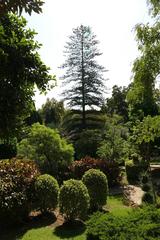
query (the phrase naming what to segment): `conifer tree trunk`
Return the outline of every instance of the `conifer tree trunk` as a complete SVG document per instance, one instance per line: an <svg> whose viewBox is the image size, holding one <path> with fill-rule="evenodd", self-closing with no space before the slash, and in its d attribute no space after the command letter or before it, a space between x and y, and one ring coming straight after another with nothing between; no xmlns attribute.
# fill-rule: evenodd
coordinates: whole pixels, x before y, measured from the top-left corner
<svg viewBox="0 0 160 240"><path fill-rule="evenodd" d="M82 129L85 129L86 127L86 121L85 106L85 80L84 75L85 77L84 68L84 49L83 45L84 43L83 34L83 30L82 32L82 36L81 49L82 63L81 61L82 67L81 65L82 69Z"/></svg>

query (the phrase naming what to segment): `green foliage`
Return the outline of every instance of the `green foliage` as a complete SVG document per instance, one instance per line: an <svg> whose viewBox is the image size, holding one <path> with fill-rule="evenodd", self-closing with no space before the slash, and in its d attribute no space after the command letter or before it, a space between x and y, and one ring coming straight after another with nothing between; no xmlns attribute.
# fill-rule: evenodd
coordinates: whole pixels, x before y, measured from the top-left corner
<svg viewBox="0 0 160 240"><path fill-rule="evenodd" d="M38 111L34 110L30 113L30 116L25 119L25 122L27 126L31 126L33 124L38 122L38 123L42 124L42 122L43 122L41 117Z"/></svg>
<svg viewBox="0 0 160 240"><path fill-rule="evenodd" d="M41 212L45 212L52 209L54 210L57 207L58 201L59 186L57 180L53 177L47 174L45 174L38 177L35 182L35 191L38 202L38 207L40 207Z"/></svg>
<svg viewBox="0 0 160 240"><path fill-rule="evenodd" d="M159 39L160 21L156 21L151 27L149 24L144 25L139 23L136 27L136 35L138 44L138 48L141 52L141 56L135 60L133 67L133 77L134 81L128 93L127 98L129 105L130 119L134 121L138 119L142 120L144 116L150 115L155 116L158 112L158 107L156 102L155 93L155 85L157 78L160 73L160 37ZM158 8L159 2L158 5L154 0L149 2L153 2L153 7L156 3Z"/></svg>
<svg viewBox="0 0 160 240"><path fill-rule="evenodd" d="M121 122L122 118L116 115L114 117L110 118L110 117L106 119L106 121L103 134L103 139L100 144L100 146L97 151L97 153L98 157L107 161L109 161L117 163L121 163L124 161L126 153L126 141L128 133L128 132L127 128L124 127Z"/></svg>
<svg viewBox="0 0 160 240"><path fill-rule="evenodd" d="M59 133L55 130L48 128L43 125L36 123L37 124L33 124L31 128L27 138L22 140L18 145L18 154L24 157L26 157L34 160L39 166L41 170L45 173L49 173L55 175L53 176L57 176L59 170L64 167L68 166L73 161L73 157L74 151L72 145L67 143L65 139L60 137Z"/></svg>
<svg viewBox="0 0 160 240"><path fill-rule="evenodd" d="M0 16L3 15L7 14L8 12L17 13L21 14L23 10L27 13L31 15L32 11L36 13L41 13L42 11L42 6L44 2L40 0L16 0L12 1L8 0L1 0L0 7Z"/></svg>
<svg viewBox="0 0 160 240"><path fill-rule="evenodd" d="M143 197L142 200L143 202L149 204L153 204L154 202L153 194L150 192L146 192Z"/></svg>
<svg viewBox="0 0 160 240"><path fill-rule="evenodd" d="M82 178L83 183L85 184L88 190L90 197L90 208L93 210L97 210L102 208L102 206L106 204L107 197L108 191L108 183L107 178L105 174L99 170L95 169L91 169L87 171L86 171Z"/></svg>
<svg viewBox="0 0 160 240"><path fill-rule="evenodd" d="M96 152L99 145L102 140L102 129L104 128L105 120L105 115L100 112L101 111L93 110L86 110L85 115L85 124L86 128L85 130L83 129L82 118L82 111L78 110L69 110L71 111L67 111L64 117L62 127L63 134L72 141L73 144L75 149L75 159L79 159L88 155L92 157L96 157Z"/></svg>
<svg viewBox="0 0 160 240"><path fill-rule="evenodd" d="M34 184L35 180L39 175L39 171L37 167L33 161L14 158L10 160L1 160L0 163L0 219L1 223L7 224L11 223L13 224L27 216L31 209L34 198L35 191L34 190Z"/></svg>
<svg viewBox="0 0 160 240"><path fill-rule="evenodd" d="M150 161L150 160L154 153L157 148L156 146L159 141L160 137L160 127L159 129L160 118L159 116L151 117L152 116L148 116L144 118L143 121L137 121L132 130L132 134L131 139L132 144L136 145L137 148L139 153L142 158L142 160L146 162Z"/></svg>
<svg viewBox="0 0 160 240"><path fill-rule="evenodd" d="M133 161L127 161L125 165L126 172L127 176L127 179L130 184L135 184L140 183L142 174L148 169L148 165L140 164L134 164Z"/></svg>
<svg viewBox="0 0 160 240"><path fill-rule="evenodd" d="M145 240L143 239L148 240L154 239L156 240L160 238L160 211L155 208L146 208L142 209L136 210L127 215L123 216L120 217L109 214L103 214L98 212L94 214L93 215L90 219L87 224L87 240L116 240Z"/></svg>
<svg viewBox="0 0 160 240"><path fill-rule="evenodd" d="M142 189L143 191L148 192L150 191L151 187L149 183L145 183L144 185L143 183Z"/></svg>
<svg viewBox="0 0 160 240"><path fill-rule="evenodd" d="M99 159L95 159L90 157L86 157L79 160L73 162L69 167L69 172L73 178L77 179L81 179L85 172L90 169L98 169L102 171L107 177L109 186L111 187L119 184L119 182L121 179L120 173L120 169L118 165L112 162L107 162L103 160Z"/></svg>
<svg viewBox="0 0 160 240"><path fill-rule="evenodd" d="M72 108L79 109L81 110L82 122L82 128L85 129L86 127L86 109L92 109L101 106L103 99L102 93L104 92L104 82L103 73L106 69L97 63L96 58L101 54L97 47L98 42L90 27L81 25L73 30L73 34L69 37L69 41L67 43L65 47L65 52L66 62L62 65L62 69L66 70L63 78L65 87L68 83L69 88L66 92L66 88L63 93L64 95L64 99L68 101L68 105Z"/></svg>
<svg viewBox="0 0 160 240"><path fill-rule="evenodd" d="M41 45L36 41L34 39L36 33L32 30L27 28L27 24L26 20L22 17L18 17L13 14L9 14L11 15L6 15L0 18L0 64L1 68L0 75L0 86L1 84L0 93L1 98L0 111L0 138L7 141L9 138L17 136L21 129L22 123L23 125L23 120L27 118L34 109L33 98L35 92L34 90L35 84L41 92L51 88L51 85L49 85L50 80L56 80L54 76L49 75L49 69L42 61L38 52Z"/></svg>
<svg viewBox="0 0 160 240"><path fill-rule="evenodd" d="M66 181L65 181L63 185L61 186L60 191L59 198L59 202L60 212L65 215L66 219L69 220L73 220L77 218L80 219L84 219L87 215L87 211L89 207L89 203L90 199L87 188L86 187L83 183L82 181L78 180L71 179Z"/></svg>
<svg viewBox="0 0 160 240"><path fill-rule="evenodd" d="M43 120L43 121L47 126L56 128L60 126L62 122L63 117L65 113L65 111L63 101L59 101L59 102L53 98L51 99L47 99L46 103L42 105L41 109L39 111L40 114Z"/></svg>
<svg viewBox="0 0 160 240"><path fill-rule="evenodd" d="M77 141L76 140L74 144L75 146L76 159L80 159L85 157L86 156L97 157L96 153L101 141L102 141L102 135L100 130L91 130L87 129L83 131L79 134Z"/></svg>
<svg viewBox="0 0 160 240"><path fill-rule="evenodd" d="M148 0L148 4L150 5L150 11L153 15L154 17L159 15L160 13L160 4L159 0Z"/></svg>
<svg viewBox="0 0 160 240"><path fill-rule="evenodd" d="M104 112L108 115L111 116L115 115L113 114L119 115L123 117L124 121L127 121L128 119L128 106L126 101L126 97L128 90L127 88L123 87L119 87L116 85L114 85L112 89L112 95L111 97L106 99L106 103L102 106L102 112Z"/></svg>
<svg viewBox="0 0 160 240"><path fill-rule="evenodd" d="M17 152L17 148L16 147L17 143L17 139L15 138L9 138L7 142L2 140L0 140L0 159L11 159L11 158L16 156Z"/></svg>

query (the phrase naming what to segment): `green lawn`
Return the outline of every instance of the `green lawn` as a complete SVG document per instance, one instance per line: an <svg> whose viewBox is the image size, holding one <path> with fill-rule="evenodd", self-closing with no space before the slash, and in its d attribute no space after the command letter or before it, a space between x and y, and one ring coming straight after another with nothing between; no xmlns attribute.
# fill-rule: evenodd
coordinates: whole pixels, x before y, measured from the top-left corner
<svg viewBox="0 0 160 240"><path fill-rule="evenodd" d="M107 202L107 209L113 214L117 216L122 216L128 214L131 210L132 212L132 208L127 206L123 204L122 196L118 195L114 196L109 196Z"/></svg>
<svg viewBox="0 0 160 240"><path fill-rule="evenodd" d="M30 230L25 233L21 239L24 240L51 240L68 239L80 240L84 240L86 239L85 234L85 230L81 232L80 230L76 230L74 227L71 229L65 229L61 228L61 230L56 231L56 228L55 230L49 227L42 227L44 228L34 229Z"/></svg>
<svg viewBox="0 0 160 240"><path fill-rule="evenodd" d="M64 224L55 228L50 224L53 224L56 219L55 220L53 216L50 216L50 218L43 218L37 221L34 220L33 222L20 229L16 230L16 229L8 231L8 233L4 235L0 235L0 240L57 240L61 239L80 240L84 240L86 239L85 230L85 225L79 222L69 225ZM107 204L105 208L115 215L120 216L128 214L128 212L132 210L131 208L124 205L122 199L122 197L118 195L119 196L109 196L107 202Z"/></svg>

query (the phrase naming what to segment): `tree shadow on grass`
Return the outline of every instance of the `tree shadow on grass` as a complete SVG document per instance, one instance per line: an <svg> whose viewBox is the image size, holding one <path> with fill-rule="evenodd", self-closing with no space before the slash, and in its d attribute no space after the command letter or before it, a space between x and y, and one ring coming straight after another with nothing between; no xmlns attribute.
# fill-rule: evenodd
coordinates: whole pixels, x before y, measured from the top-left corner
<svg viewBox="0 0 160 240"><path fill-rule="evenodd" d="M39 215L29 217L26 221L18 225L14 225L14 226L1 229L0 230L0 240L17 240L21 239L24 234L29 230L44 227L53 224L57 219L54 213L50 212L52 213L42 214L37 214Z"/></svg>
<svg viewBox="0 0 160 240"><path fill-rule="evenodd" d="M53 233L58 237L60 237L60 239L70 238L75 237L84 233L86 229L86 228L85 224L81 221L76 220L72 222L67 222L63 223L63 225L56 227Z"/></svg>

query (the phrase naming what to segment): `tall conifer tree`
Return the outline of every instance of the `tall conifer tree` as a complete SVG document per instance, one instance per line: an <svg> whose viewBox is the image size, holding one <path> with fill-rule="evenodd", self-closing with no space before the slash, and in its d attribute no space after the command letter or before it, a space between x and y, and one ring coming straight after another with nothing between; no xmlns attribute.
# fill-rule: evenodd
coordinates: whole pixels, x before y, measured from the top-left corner
<svg viewBox="0 0 160 240"><path fill-rule="evenodd" d="M90 27L81 25L80 27L73 29L73 34L69 37L69 41L66 44L64 53L66 58L65 62L61 67L65 69L65 73L62 78L64 81L65 86L68 85L64 92L63 91L64 96L64 100L67 100L69 106L73 109L80 109L82 114L82 128L85 129L86 127L86 109L93 109L96 107L100 107L103 101L104 84L104 80L103 73L105 72L105 68L97 63L96 58L101 55L97 47L98 43L99 43L96 38Z"/></svg>

